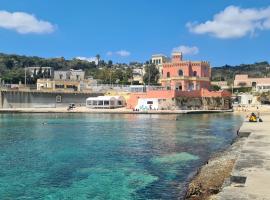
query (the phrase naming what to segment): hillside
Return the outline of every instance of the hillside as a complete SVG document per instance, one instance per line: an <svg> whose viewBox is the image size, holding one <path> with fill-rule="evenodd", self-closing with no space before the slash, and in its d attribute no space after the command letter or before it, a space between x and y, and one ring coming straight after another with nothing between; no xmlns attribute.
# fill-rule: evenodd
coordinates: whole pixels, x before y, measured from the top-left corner
<svg viewBox="0 0 270 200"><path fill-rule="evenodd" d="M85 71L87 76L92 76L97 79L100 79L102 83L113 83L117 81L124 84L128 84L128 80L132 77L132 70L127 68L128 64L117 63L115 64L111 61L106 62L100 58L98 66L94 62L90 62L77 59L68 60L62 57L58 58L45 58L15 55L12 55L0 53L0 77L2 81L5 81L5 83L19 83L20 81L24 83L24 79L25 75L24 68L29 67L51 67L56 70L81 69ZM35 84L38 78L43 77L43 74L40 74L40 76L32 77L27 73L27 84ZM142 64L136 63L131 64L135 66Z"/></svg>
<svg viewBox="0 0 270 200"><path fill-rule="evenodd" d="M238 74L247 74L251 77L257 78L262 77L270 77L270 66L268 62L264 61L265 62L260 62L252 64L245 64L233 66L227 65L219 67L213 67L212 70L212 80L215 81L220 81L220 80L224 81L224 80L229 82L229 83L233 81L235 75Z"/></svg>
<svg viewBox="0 0 270 200"><path fill-rule="evenodd" d="M112 61L105 62L104 60L100 60L99 65L104 70L97 70L97 65L93 62L89 62L76 59L68 60L62 57L60 58L46 58L25 56L6 54L0 53L0 78L7 83L17 83L20 81L24 81L24 68L27 67L37 66L40 67L51 67L55 70L64 69L81 69L86 71L86 75L90 75L96 78L101 80L105 83L109 83L111 81L115 82L117 80L124 81L126 84L128 79L132 77L131 73L130 66L142 66L142 63L118 64L113 64ZM247 74L251 77L270 77L270 66L268 62L265 61L252 64L245 64L234 66L226 65L219 67L212 67L212 80L215 81L226 80L224 81L232 82L236 74ZM31 80L28 76L28 83L35 83L35 80Z"/></svg>

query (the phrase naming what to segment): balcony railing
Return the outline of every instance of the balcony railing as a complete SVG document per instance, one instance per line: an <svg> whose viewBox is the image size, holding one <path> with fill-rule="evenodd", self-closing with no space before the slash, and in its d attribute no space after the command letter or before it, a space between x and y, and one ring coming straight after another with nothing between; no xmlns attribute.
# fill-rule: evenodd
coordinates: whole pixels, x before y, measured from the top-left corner
<svg viewBox="0 0 270 200"><path fill-rule="evenodd" d="M177 77L172 77L162 78L161 81L165 81L176 80L182 80L197 81L210 81L210 78L208 77L190 76L175 76Z"/></svg>

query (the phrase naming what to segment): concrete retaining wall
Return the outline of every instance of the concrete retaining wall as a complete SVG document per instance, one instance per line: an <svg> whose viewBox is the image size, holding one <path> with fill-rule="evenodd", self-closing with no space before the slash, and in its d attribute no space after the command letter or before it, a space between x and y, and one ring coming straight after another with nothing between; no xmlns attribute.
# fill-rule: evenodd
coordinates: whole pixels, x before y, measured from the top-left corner
<svg viewBox="0 0 270 200"><path fill-rule="evenodd" d="M75 103L76 106L85 105L85 102L88 97L94 97L99 96L104 94L102 93L65 93L61 92L57 93L52 93L24 91L0 91L0 108L47 108L62 107L66 107L71 103ZM61 103L56 101L57 97L61 99Z"/></svg>

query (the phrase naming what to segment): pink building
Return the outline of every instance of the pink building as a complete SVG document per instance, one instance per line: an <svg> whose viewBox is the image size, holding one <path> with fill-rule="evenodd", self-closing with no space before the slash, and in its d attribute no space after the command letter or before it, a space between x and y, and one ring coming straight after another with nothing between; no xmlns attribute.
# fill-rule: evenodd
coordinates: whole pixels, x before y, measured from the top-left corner
<svg viewBox="0 0 270 200"><path fill-rule="evenodd" d="M248 75L244 74L238 74L240 75L236 75L235 78L234 83L234 87L251 87L255 88L259 86L266 86L270 85L270 78L249 78Z"/></svg>
<svg viewBox="0 0 270 200"><path fill-rule="evenodd" d="M130 94L130 97L127 101L127 108L135 109L138 104L139 99L143 99L147 102L152 103L154 98L158 100L159 108L157 109L197 109L206 110L231 109L231 93L227 91L209 91L210 86L211 82L210 83L211 71L209 62L199 61L182 61L182 53L173 53L172 56L171 62L163 63L161 85L162 83L163 88L157 89L149 89L143 92L134 92Z"/></svg>
<svg viewBox="0 0 270 200"><path fill-rule="evenodd" d="M172 55L171 62L168 62L163 64L162 75L161 83L163 87L167 88L169 90L173 90L188 91L199 90L203 88L208 89L209 89L210 85L211 70L210 67L209 62L199 61L184 61L182 55L182 53L173 53Z"/></svg>

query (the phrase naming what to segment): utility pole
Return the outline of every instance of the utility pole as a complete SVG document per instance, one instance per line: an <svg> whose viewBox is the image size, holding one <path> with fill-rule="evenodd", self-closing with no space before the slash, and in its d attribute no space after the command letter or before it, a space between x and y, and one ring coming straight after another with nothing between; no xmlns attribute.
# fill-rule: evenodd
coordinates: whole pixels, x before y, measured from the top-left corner
<svg viewBox="0 0 270 200"><path fill-rule="evenodd" d="M148 76L149 74L148 79L148 86L150 86L150 76L151 78L150 73L150 66L148 66L148 74L149 72Z"/></svg>
<svg viewBox="0 0 270 200"><path fill-rule="evenodd" d="M110 87L112 87L112 72L110 68Z"/></svg>
<svg viewBox="0 0 270 200"><path fill-rule="evenodd" d="M25 83L24 84L26 88L26 65L25 67Z"/></svg>

